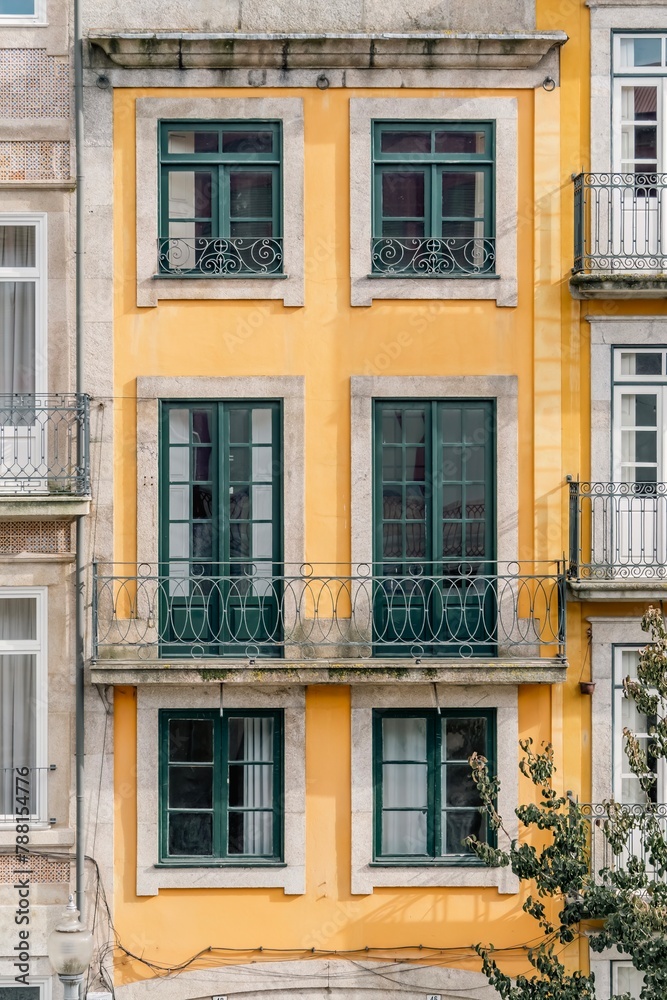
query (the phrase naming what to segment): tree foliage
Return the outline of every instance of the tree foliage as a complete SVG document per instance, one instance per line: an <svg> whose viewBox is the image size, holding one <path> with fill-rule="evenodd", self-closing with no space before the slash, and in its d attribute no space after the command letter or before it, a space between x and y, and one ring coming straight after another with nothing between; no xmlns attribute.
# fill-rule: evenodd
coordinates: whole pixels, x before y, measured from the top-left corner
<svg viewBox="0 0 667 1000"><path fill-rule="evenodd" d="M505 1000L608 1000L595 993L594 976L566 966L563 951L585 931L593 952L616 949L645 976L640 1000L666 1000L667 991L667 819L665 806L656 800L657 773L667 760L667 633L661 612L651 607L641 622L652 639L640 653L636 679L624 680L624 694L649 721L649 739L643 741L626 727L623 733L629 768L637 778L645 801L637 805L626 805L610 800L599 805L593 817L591 806L581 805L572 795L559 795L554 788L554 751L550 743L535 749L532 739L519 741L523 755L519 767L537 789L536 802L521 805L515 810L524 834L519 841L510 837L496 807L500 785L484 757L475 754L469 759L490 829L504 836L506 848L493 847L472 837L466 842L479 859L491 867L508 867L530 891L522 907L539 925L537 944L526 952L532 973L511 978L497 966L493 945L475 945L488 981ZM591 837L605 844L605 866L591 870ZM626 993L611 1000L631 1000Z"/></svg>

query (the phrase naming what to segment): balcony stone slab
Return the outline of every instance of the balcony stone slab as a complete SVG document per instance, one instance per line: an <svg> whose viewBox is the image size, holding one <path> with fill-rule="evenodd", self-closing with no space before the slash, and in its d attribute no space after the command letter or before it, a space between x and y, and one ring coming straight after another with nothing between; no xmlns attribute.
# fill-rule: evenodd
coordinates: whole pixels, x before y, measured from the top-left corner
<svg viewBox="0 0 667 1000"><path fill-rule="evenodd" d="M79 497L69 495L47 494L33 494L21 496L0 493L0 521L41 521L59 519L72 519L90 514L91 496Z"/></svg>
<svg viewBox="0 0 667 1000"><path fill-rule="evenodd" d="M667 273L663 272L651 274L641 273L633 274L624 272L617 274L602 274L578 273L571 276L569 284L571 293L574 299L581 300L606 299L660 299L667 298Z"/></svg>
<svg viewBox="0 0 667 1000"><path fill-rule="evenodd" d="M529 69L537 66L549 52L567 41L566 32L555 31L484 32L444 32L436 31L393 33L387 32L316 33L294 32L277 33L121 32L91 32L87 38L91 46L104 54L110 63L126 68L221 69L278 69L283 71L307 69L366 69L375 70L398 69Z"/></svg>
<svg viewBox="0 0 667 1000"><path fill-rule="evenodd" d="M90 680L92 684L113 685L169 684L178 685L230 683L234 684L309 685L314 684L441 683L461 685L518 684L552 684L565 682L568 665L567 660L554 658L434 659L419 662L406 658L362 660L333 660L302 661L267 658L253 661L230 658L223 659L157 660L129 660L103 659L93 662L90 669Z"/></svg>
<svg viewBox="0 0 667 1000"><path fill-rule="evenodd" d="M635 602L663 600L667 599L667 579L659 579L643 578L645 579L574 580L568 581L568 588L571 596L576 600L585 601L611 600L616 601L631 601Z"/></svg>

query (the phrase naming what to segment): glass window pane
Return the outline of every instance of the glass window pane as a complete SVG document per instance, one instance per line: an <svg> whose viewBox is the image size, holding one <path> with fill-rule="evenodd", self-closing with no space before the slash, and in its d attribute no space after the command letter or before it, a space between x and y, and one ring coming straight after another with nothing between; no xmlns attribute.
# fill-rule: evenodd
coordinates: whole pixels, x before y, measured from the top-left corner
<svg viewBox="0 0 667 1000"><path fill-rule="evenodd" d="M381 151L387 153L429 153L431 149L431 131L381 131Z"/></svg>
<svg viewBox="0 0 667 1000"><path fill-rule="evenodd" d="M247 217L272 217L272 187L273 179L271 173L248 171L234 171L230 172L229 178L230 188L230 218Z"/></svg>
<svg viewBox="0 0 667 1000"><path fill-rule="evenodd" d="M36 324L35 311L35 281L16 282L0 280L0 393L5 394L35 393L35 328Z"/></svg>
<svg viewBox="0 0 667 1000"><path fill-rule="evenodd" d="M384 446L382 450L382 478L384 482L392 482L401 481L403 477L403 450L399 447Z"/></svg>
<svg viewBox="0 0 667 1000"><path fill-rule="evenodd" d="M189 479L189 449L182 447L171 447L169 450L169 476L171 481L185 481Z"/></svg>
<svg viewBox="0 0 667 1000"><path fill-rule="evenodd" d="M416 482L422 482L426 479L425 458L425 447L407 447L405 450L405 473L407 481Z"/></svg>
<svg viewBox="0 0 667 1000"><path fill-rule="evenodd" d="M442 175L442 210L444 218L458 217L469 218L475 217L480 218L484 216L484 174L480 172L455 172L445 171Z"/></svg>
<svg viewBox="0 0 667 1000"><path fill-rule="evenodd" d="M257 408L252 410L252 440L253 444L270 444L272 441L272 411L267 408Z"/></svg>
<svg viewBox="0 0 667 1000"><path fill-rule="evenodd" d="M264 812L242 813L230 811L228 819L228 854L236 855L273 856L273 812Z"/></svg>
<svg viewBox="0 0 667 1000"><path fill-rule="evenodd" d="M223 131L223 152L230 153L271 153L273 149L273 133L269 131Z"/></svg>
<svg viewBox="0 0 667 1000"><path fill-rule="evenodd" d="M382 173L382 215L388 217L412 217L423 218L425 210L425 176L423 172L387 171Z"/></svg>
<svg viewBox="0 0 667 1000"><path fill-rule="evenodd" d="M272 486L268 485L252 486L252 515L254 519L260 519L271 520L273 512L273 495Z"/></svg>
<svg viewBox="0 0 667 1000"><path fill-rule="evenodd" d="M228 735L229 741L229 759L233 761L261 761L270 762L273 758L273 734L274 720L270 717L231 717L229 721Z"/></svg>
<svg viewBox="0 0 667 1000"><path fill-rule="evenodd" d="M252 479L257 482L270 482L272 478L273 466L273 451L271 447L263 446L252 448Z"/></svg>
<svg viewBox="0 0 667 1000"><path fill-rule="evenodd" d="M481 804L478 791L472 778L472 773L469 764L449 764L443 765L443 804L448 807L453 806L463 807L468 806L475 807Z"/></svg>
<svg viewBox="0 0 667 1000"><path fill-rule="evenodd" d="M211 431L210 427L211 419L211 415L210 411L204 410L192 410L192 438L194 443L211 443Z"/></svg>
<svg viewBox="0 0 667 1000"><path fill-rule="evenodd" d="M0 0L0 15L29 16L34 16L35 12L35 4L34 0Z"/></svg>
<svg viewBox="0 0 667 1000"><path fill-rule="evenodd" d="M426 813L421 811L415 812L406 811L400 812L389 812L382 813L382 826L381 851L383 855L397 856L412 855L425 855L427 851L427 818Z"/></svg>
<svg viewBox="0 0 667 1000"><path fill-rule="evenodd" d="M250 411L247 409L241 409L235 408L230 410L229 415L229 425L230 441L237 443L249 443L249 425Z"/></svg>
<svg viewBox="0 0 667 1000"><path fill-rule="evenodd" d="M189 411L185 409L169 409L169 440L171 444L187 444L189 441Z"/></svg>
<svg viewBox="0 0 667 1000"><path fill-rule="evenodd" d="M484 131L440 131L435 133L435 151L439 153L468 154L482 154L486 153L485 144L486 135Z"/></svg>
<svg viewBox="0 0 667 1000"><path fill-rule="evenodd" d="M200 522L192 525L192 556L205 561L209 561L213 559L213 525L209 522Z"/></svg>
<svg viewBox="0 0 667 1000"><path fill-rule="evenodd" d="M486 535L484 522L474 522L466 524L466 556L473 558L481 558L485 556L486 552L485 543Z"/></svg>
<svg viewBox="0 0 667 1000"><path fill-rule="evenodd" d="M423 761L427 760L427 723L425 718L384 718L382 722L383 760L402 760Z"/></svg>
<svg viewBox="0 0 667 1000"><path fill-rule="evenodd" d="M189 499L190 489L186 483L181 485L170 485L169 490L169 520L187 520L189 517Z"/></svg>
<svg viewBox="0 0 667 1000"><path fill-rule="evenodd" d="M453 718L442 719L442 760L450 760L467 761L474 752L485 756L487 752L487 718Z"/></svg>
<svg viewBox="0 0 667 1000"><path fill-rule="evenodd" d="M648 121L653 122L657 121L657 88L654 86L637 86L632 88L633 99L631 109L632 119L636 121Z"/></svg>
<svg viewBox="0 0 667 1000"><path fill-rule="evenodd" d="M32 268L36 266L36 226L32 225L15 226L11 225L1 225L0 230L0 268L18 268L27 267Z"/></svg>
<svg viewBox="0 0 667 1000"><path fill-rule="evenodd" d="M167 137L167 149L169 154L208 153L218 152L218 134L214 132L187 130L169 130Z"/></svg>
<svg viewBox="0 0 667 1000"><path fill-rule="evenodd" d="M661 66L661 38L636 38L632 40L633 46L633 61L635 66L640 67Z"/></svg>
<svg viewBox="0 0 667 1000"><path fill-rule="evenodd" d="M194 450L194 463L193 474L195 481L203 482L210 481L211 477L211 465L212 449L209 447L199 447Z"/></svg>
<svg viewBox="0 0 667 1000"><path fill-rule="evenodd" d="M175 718L169 720L169 760L173 762L211 762L213 758L213 724L211 720L198 720Z"/></svg>
<svg viewBox="0 0 667 1000"><path fill-rule="evenodd" d="M423 410L405 410L404 415L405 441L411 443L423 443L425 436L426 418Z"/></svg>
<svg viewBox="0 0 667 1000"><path fill-rule="evenodd" d="M445 485L442 492L443 498L443 508L442 515L444 519L460 519L462 515L462 487L459 485Z"/></svg>
<svg viewBox="0 0 667 1000"><path fill-rule="evenodd" d="M400 443L402 439L402 425L403 415L401 410L383 410L382 415L382 440L386 443Z"/></svg>
<svg viewBox="0 0 667 1000"><path fill-rule="evenodd" d="M190 554L190 544L189 525L185 522L178 522L169 524L169 558L174 559L187 559Z"/></svg>
<svg viewBox="0 0 667 1000"><path fill-rule="evenodd" d="M168 175L169 204L168 209L170 219L189 219L196 218L211 219L213 214L213 176L210 171L179 171L171 170Z"/></svg>
<svg viewBox="0 0 667 1000"><path fill-rule="evenodd" d="M169 806L173 808L195 809L212 808L213 802L213 768L209 766L199 766L195 767L176 765L169 768Z"/></svg>
<svg viewBox="0 0 667 1000"><path fill-rule="evenodd" d="M463 842L466 837L474 835L483 840L480 835L483 829L483 818L481 814L472 810L466 811L447 811L443 816L442 828L443 832L443 854L461 854L470 853L470 849L465 846Z"/></svg>
<svg viewBox="0 0 667 1000"><path fill-rule="evenodd" d="M210 487L202 485L194 485L192 488L192 496L193 500L192 515L193 519L203 520L212 518L213 514L212 497L212 491Z"/></svg>
<svg viewBox="0 0 667 1000"><path fill-rule="evenodd" d="M35 598L8 598L2 597L0 601L0 641L7 640L36 640L36 624L37 602Z"/></svg>
<svg viewBox="0 0 667 1000"><path fill-rule="evenodd" d="M273 800L273 764L259 765L231 764L229 770L229 806L236 807L271 808Z"/></svg>
<svg viewBox="0 0 667 1000"><path fill-rule="evenodd" d="M383 784L382 791L384 808L426 808L428 796L427 782L428 774L428 764L383 764Z"/></svg>
<svg viewBox="0 0 667 1000"><path fill-rule="evenodd" d="M213 852L213 818L211 814L201 813L170 813L169 818L168 845L168 853L172 856L211 856Z"/></svg>
<svg viewBox="0 0 667 1000"><path fill-rule="evenodd" d="M616 969L616 973L614 987L614 993L621 994L629 993L635 1000L639 1000L640 993L644 983L644 975L632 966L619 963L613 963Z"/></svg>
<svg viewBox="0 0 667 1000"><path fill-rule="evenodd" d="M621 375L642 375L646 376L662 374L662 359L663 355L660 353L639 353L621 352Z"/></svg>
<svg viewBox="0 0 667 1000"><path fill-rule="evenodd" d="M14 654L0 656L0 700L4 713L11 711L11 727L5 727L5 736L0 742L0 815L13 815L16 810L16 793L14 767L36 767L36 659L35 655ZM30 810L32 814L36 813L37 774L33 773L30 783L31 795ZM23 624L15 622L9 631L23 633L29 630L29 613ZM0 617L0 638L10 638L3 634L3 622Z"/></svg>

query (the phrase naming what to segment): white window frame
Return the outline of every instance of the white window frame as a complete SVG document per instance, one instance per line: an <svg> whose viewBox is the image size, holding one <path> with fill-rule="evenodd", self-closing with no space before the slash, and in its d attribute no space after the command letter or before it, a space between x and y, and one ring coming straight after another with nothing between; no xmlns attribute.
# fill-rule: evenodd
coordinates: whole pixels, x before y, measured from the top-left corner
<svg viewBox="0 0 667 1000"><path fill-rule="evenodd" d="M3 213L0 216L0 227L34 226L35 230L35 267L10 268L0 266L0 281L34 281L35 285L35 396L43 395L47 390L47 324L48 308L47 287L48 283L47 228L47 213L33 213L25 214Z"/></svg>
<svg viewBox="0 0 667 1000"><path fill-rule="evenodd" d="M35 599L36 603L36 638L32 640L0 640L0 654L17 653L36 656L36 686L35 727L36 733L35 758L36 774L30 779L36 783L36 794L37 812L29 817L31 828L48 828L47 772L48 762L48 618L47 599L48 591L46 587L0 587L0 600L7 598ZM14 827L17 819L12 815L0 815L0 830Z"/></svg>
<svg viewBox="0 0 667 1000"><path fill-rule="evenodd" d="M618 802L622 802L622 785L623 775L629 773L623 766L625 755L622 723L623 679L627 675L622 668L622 653L630 651L638 653L644 647L633 644L623 645L615 644L613 648L612 682L613 688L612 722L613 732L613 745L612 750L613 772L612 785L614 798ZM662 803L667 802L667 768L661 759L658 763L657 780L657 802ZM646 642L650 638L646 635Z"/></svg>
<svg viewBox="0 0 667 1000"><path fill-rule="evenodd" d="M615 170L622 170L621 110L622 106L621 91L624 86L645 86L650 82L654 83L657 89L657 172L664 172L667 166L667 131L665 117L667 110L667 68L664 64L667 41L667 32L645 32L619 31L614 33L612 43L612 64L613 86L612 112L613 132L613 165ZM662 38L662 49L663 65L659 67L631 67L623 68L621 64L621 41L634 38Z"/></svg>
<svg viewBox="0 0 667 1000"><path fill-rule="evenodd" d="M35 9L34 14L30 15L10 14L0 15L0 28L15 26L27 26L29 25L42 26L47 24L46 11L46 0L34 0L34 5Z"/></svg>

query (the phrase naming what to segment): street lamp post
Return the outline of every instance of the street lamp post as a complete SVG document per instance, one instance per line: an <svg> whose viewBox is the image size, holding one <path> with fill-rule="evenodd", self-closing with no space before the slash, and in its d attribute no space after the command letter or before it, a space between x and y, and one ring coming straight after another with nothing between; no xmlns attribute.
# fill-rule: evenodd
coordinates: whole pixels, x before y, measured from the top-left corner
<svg viewBox="0 0 667 1000"><path fill-rule="evenodd" d="M71 894L64 915L49 936L47 946L48 957L64 988L64 1000L78 1000L80 984L92 957L93 941L91 932L80 923L78 911L74 903L74 898Z"/></svg>

